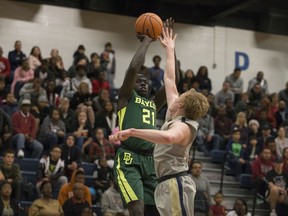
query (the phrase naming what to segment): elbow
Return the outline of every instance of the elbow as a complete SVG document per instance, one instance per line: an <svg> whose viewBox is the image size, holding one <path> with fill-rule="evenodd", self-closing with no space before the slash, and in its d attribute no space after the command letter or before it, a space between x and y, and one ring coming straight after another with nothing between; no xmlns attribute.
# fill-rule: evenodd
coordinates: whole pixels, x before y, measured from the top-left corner
<svg viewBox="0 0 288 216"><path fill-rule="evenodd" d="M166 143L169 144L176 144L177 143L181 140L180 137L173 134L171 134L167 136L165 140Z"/></svg>

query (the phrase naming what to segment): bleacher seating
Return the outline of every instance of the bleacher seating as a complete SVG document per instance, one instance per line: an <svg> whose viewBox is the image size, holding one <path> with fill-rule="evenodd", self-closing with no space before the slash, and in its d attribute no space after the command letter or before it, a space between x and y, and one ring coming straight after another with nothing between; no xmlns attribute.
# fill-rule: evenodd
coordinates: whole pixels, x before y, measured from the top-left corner
<svg viewBox="0 0 288 216"><path fill-rule="evenodd" d="M82 167L84 170L86 175L91 176L92 176L94 171L97 170L97 165L94 163L92 163L82 162Z"/></svg>
<svg viewBox="0 0 288 216"><path fill-rule="evenodd" d="M29 182L33 184L36 184L37 180L37 172L35 171L21 171L22 176L24 181L27 182Z"/></svg>
<svg viewBox="0 0 288 216"><path fill-rule="evenodd" d="M226 151L222 150L215 150L217 149L211 151L211 159L212 163L217 163L221 164L224 160L226 153Z"/></svg>
<svg viewBox="0 0 288 216"><path fill-rule="evenodd" d="M19 164L21 172L22 171L37 171L37 169L39 165L39 159L32 158L28 158L18 159L15 158L15 163Z"/></svg>

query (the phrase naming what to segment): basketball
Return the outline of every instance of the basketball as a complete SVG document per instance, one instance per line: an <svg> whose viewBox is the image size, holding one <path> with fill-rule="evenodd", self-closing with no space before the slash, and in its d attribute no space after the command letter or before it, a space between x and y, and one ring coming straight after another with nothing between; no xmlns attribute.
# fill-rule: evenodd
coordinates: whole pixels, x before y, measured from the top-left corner
<svg viewBox="0 0 288 216"><path fill-rule="evenodd" d="M153 13L144 13L138 17L135 23L135 27L136 33L143 35L147 35L150 37L154 39L157 39L158 36L161 35L162 30L163 26L163 23L160 17L157 15Z"/></svg>

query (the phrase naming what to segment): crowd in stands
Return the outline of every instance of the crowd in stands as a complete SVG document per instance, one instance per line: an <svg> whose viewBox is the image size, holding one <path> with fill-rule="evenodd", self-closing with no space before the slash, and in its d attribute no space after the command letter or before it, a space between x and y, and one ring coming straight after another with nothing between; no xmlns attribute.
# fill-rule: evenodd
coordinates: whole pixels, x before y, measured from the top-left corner
<svg viewBox="0 0 288 216"><path fill-rule="evenodd" d="M59 211L59 216L67 211L75 211L70 215L80 215L79 209L87 210L89 215L89 208L95 200L102 201L104 212L108 215L128 215L120 201L120 196L113 200L118 189L112 178L113 159L119 143L109 143L108 136L117 130L117 116L115 111L117 100L115 94L114 77L116 70L115 54L111 43L106 43L101 54L93 52L88 59L83 45L79 45L73 56L73 63L69 68L65 67L58 49L52 49L49 57L43 58L40 47L34 46L28 56L23 52L21 41L17 40L12 51L5 57L0 46L0 142L3 159L0 178L11 183L14 198L19 201L21 197L21 173L17 164L13 163L14 157L21 158L31 157L39 159L37 191L40 198L32 204L31 212L39 211L40 206L55 201L54 211ZM180 94L192 88L204 94L208 99L210 106L209 114L199 120L199 129L194 145L208 157L213 149L228 151L227 166L234 171L237 180L241 174L252 174L254 182L263 181L270 190L272 214L275 210L275 202L287 202L287 193L274 195L273 190L282 191L288 187L288 132L288 82L283 90L276 92L269 88L269 82L264 78L264 74L261 70L248 83L248 88L244 90L244 81L241 76L241 70L237 68L223 80L222 88L212 93L213 85L206 66L201 66L196 75L191 68L183 72L179 60L180 79L178 90ZM164 71L161 67L161 56L155 56L152 60L154 64L152 68L142 67L141 72L149 78L151 98L163 84ZM83 185L85 173L81 166L82 162L96 162L98 169L94 176L94 186L96 193L92 201L89 189ZM10 195L1 192L2 198L0 205L10 200ZM10 187L4 181L0 189L12 192ZM234 212L239 205L246 205L243 200L236 200ZM220 205L223 196L216 194L214 200ZM275 182L273 175L282 176L280 181ZM164 119L165 109L157 118ZM203 182L199 181L201 189L205 189ZM11 201L10 205L15 213L14 205ZM209 196L210 192L206 191L203 196ZM217 212L222 208L212 207ZM60 204L56 203L57 197Z"/></svg>

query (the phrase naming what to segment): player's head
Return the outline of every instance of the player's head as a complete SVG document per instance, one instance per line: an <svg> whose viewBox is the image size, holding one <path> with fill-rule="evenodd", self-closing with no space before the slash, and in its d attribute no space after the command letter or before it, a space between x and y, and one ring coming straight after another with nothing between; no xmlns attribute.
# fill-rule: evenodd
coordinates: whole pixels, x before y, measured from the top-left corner
<svg viewBox="0 0 288 216"><path fill-rule="evenodd" d="M207 112L209 109L209 104L207 99L203 94L196 91L194 90L196 89L190 89L190 90L180 95L179 100L179 104L180 108L182 107L184 112L184 116L189 119L196 120L197 120L208 113Z"/></svg>
<svg viewBox="0 0 288 216"><path fill-rule="evenodd" d="M147 97L148 91L148 79L145 75L141 74L138 74L137 80L136 80L135 84L134 89L138 95L142 96L143 97Z"/></svg>

